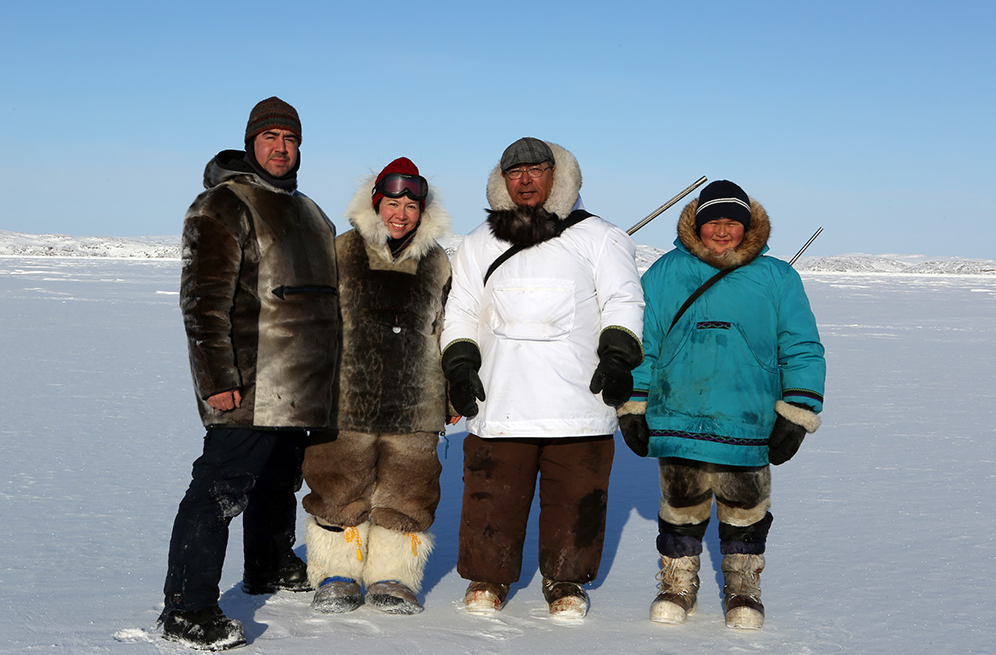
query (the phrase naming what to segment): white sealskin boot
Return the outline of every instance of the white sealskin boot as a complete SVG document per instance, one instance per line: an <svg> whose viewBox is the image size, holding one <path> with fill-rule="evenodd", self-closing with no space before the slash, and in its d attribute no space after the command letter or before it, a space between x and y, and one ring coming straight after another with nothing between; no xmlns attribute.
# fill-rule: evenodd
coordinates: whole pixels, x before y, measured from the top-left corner
<svg viewBox="0 0 996 655"><path fill-rule="evenodd" d="M367 539L370 527L369 523L343 528L322 525L312 515L305 521L305 539L307 547L308 580L317 590L311 604L313 610L320 613L344 613L354 610L364 602L359 583L362 579L366 563Z"/></svg>
<svg viewBox="0 0 996 655"><path fill-rule="evenodd" d="M426 564L433 546L432 536L427 532L404 533L372 524L369 534L368 558L363 578L367 591L366 602L385 613L407 615L420 613L424 609L415 594L420 590Z"/></svg>
<svg viewBox="0 0 996 655"><path fill-rule="evenodd" d="M506 584L472 581L468 586L463 600L465 608L468 613L483 616L491 616L500 611L504 604L510 589L510 585Z"/></svg>
<svg viewBox="0 0 996 655"><path fill-rule="evenodd" d="M565 620L572 621L584 619L589 607L589 599L582 585L574 582L555 581L544 578L543 583L543 591L544 597L548 603L551 618L558 620Z"/></svg>
<svg viewBox="0 0 996 655"><path fill-rule="evenodd" d="M724 605L726 624L728 628L746 630L756 630L762 627L764 620L764 609L760 599L761 593L759 577L765 566L764 554L728 554L723 557L722 566L725 581L724 590Z"/></svg>
<svg viewBox="0 0 996 655"><path fill-rule="evenodd" d="M661 569L657 576L659 583L659 593L652 603L650 610L650 618L652 622L667 624L681 624L687 622L687 617L694 614L697 608L697 594L699 587L700 556L695 555L677 558L661 556Z"/></svg>

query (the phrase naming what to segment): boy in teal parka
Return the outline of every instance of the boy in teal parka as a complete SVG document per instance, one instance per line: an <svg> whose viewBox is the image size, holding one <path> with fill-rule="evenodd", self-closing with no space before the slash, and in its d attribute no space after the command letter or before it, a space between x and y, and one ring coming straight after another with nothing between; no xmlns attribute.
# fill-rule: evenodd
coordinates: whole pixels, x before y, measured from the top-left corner
<svg viewBox="0 0 996 655"><path fill-rule="evenodd" d="M661 555L660 592L651 606L651 621L682 624L696 609L700 552L715 495L723 560L725 621L730 628L757 629L764 623L758 577L764 566L765 544L770 523L770 464L782 464L796 453L806 433L818 429L825 379L824 351L801 279L788 263L764 255L771 226L766 211L737 185L725 180L711 183L681 212L675 248L658 259L642 278L646 304L643 340L645 360L634 372L634 396L618 410L621 431L628 446L638 455L659 457L661 498L657 547ZM722 270L728 272L679 314L680 307L704 283Z"/></svg>

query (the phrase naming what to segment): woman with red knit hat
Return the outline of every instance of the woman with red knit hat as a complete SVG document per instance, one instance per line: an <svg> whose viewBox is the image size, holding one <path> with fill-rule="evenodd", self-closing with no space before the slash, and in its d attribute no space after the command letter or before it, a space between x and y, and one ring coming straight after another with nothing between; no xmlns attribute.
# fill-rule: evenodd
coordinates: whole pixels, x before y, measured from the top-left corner
<svg viewBox="0 0 996 655"><path fill-rule="evenodd" d="M439 343L443 307L451 276L448 258L436 240L450 233L450 217L440 206L414 163L402 156L362 184L345 212L354 229L336 238L343 340L340 377L339 432L334 440L308 445L303 468L311 492L305 497L308 576L317 591L311 606L319 613L349 612L365 602L391 614L413 614L423 611L417 596L433 541L429 532L440 496L439 477L441 468L436 451L440 432L445 429L447 406Z"/></svg>

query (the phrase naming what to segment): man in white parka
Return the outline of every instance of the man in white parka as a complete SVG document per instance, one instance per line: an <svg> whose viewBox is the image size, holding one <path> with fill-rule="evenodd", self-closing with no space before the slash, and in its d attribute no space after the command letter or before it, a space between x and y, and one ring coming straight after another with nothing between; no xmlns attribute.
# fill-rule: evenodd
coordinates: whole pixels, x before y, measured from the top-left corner
<svg viewBox="0 0 996 655"><path fill-rule="evenodd" d="M487 196L491 208L487 221L466 236L453 259L453 285L447 301L442 337L444 369L454 410L467 418L468 434L464 441L464 491L457 572L471 581L464 599L467 611L484 614L498 612L519 575L528 515L539 473L540 482L539 561L544 596L556 618L583 618L589 605L583 585L596 578L603 545L608 484L617 425L615 406L627 401L632 387L631 370L642 361L643 296L635 261L635 244L623 230L585 211L580 198L581 174L575 157L559 146L526 136L508 147L489 177ZM512 247L515 253L493 265Z"/></svg>

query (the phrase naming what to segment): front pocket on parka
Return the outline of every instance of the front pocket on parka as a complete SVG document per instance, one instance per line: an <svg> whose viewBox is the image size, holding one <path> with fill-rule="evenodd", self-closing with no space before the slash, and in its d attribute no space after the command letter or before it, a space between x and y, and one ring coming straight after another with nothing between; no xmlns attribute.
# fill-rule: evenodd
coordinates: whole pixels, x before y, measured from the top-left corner
<svg viewBox="0 0 996 655"><path fill-rule="evenodd" d="M497 335L512 339L529 340L554 340L569 334L573 328L575 317L575 286L572 280L551 278L507 279L495 286L492 299L493 309L489 323L493 332Z"/></svg>

